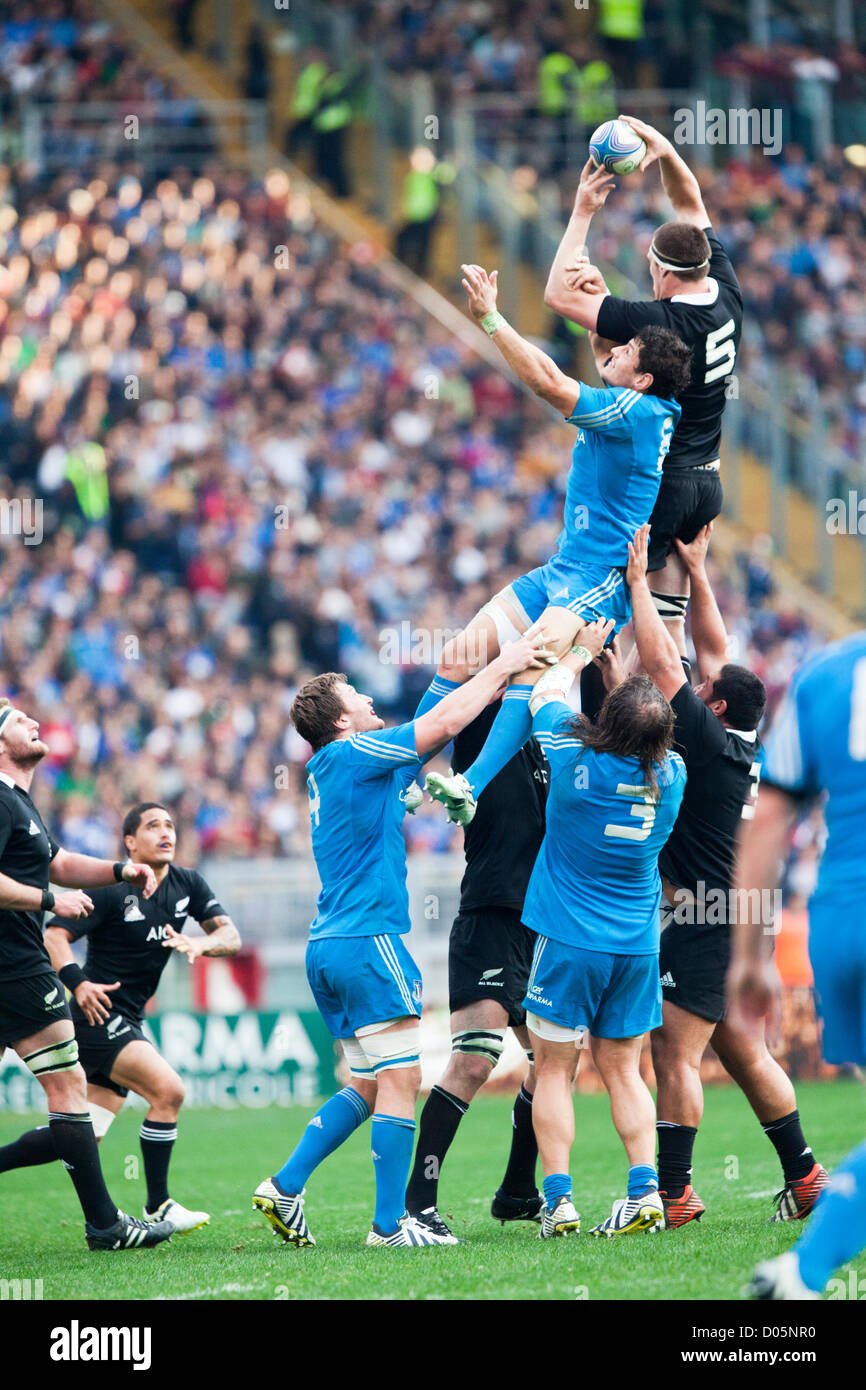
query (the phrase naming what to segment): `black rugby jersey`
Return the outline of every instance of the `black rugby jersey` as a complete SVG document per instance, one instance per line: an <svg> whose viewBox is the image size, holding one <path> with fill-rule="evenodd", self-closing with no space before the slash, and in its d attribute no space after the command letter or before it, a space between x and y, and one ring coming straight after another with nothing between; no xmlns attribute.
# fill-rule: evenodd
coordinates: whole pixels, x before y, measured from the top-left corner
<svg viewBox="0 0 866 1390"><path fill-rule="evenodd" d="M44 890L50 886L50 863L60 848L46 828L30 796L5 774L0 773L0 872L21 883ZM43 941L43 914L40 910L0 909L0 982L42 974L53 969Z"/></svg>
<svg viewBox="0 0 866 1390"><path fill-rule="evenodd" d="M492 906L506 906L517 911L522 910L529 879L544 835L549 766L536 740L532 738L489 784L479 798L475 816L464 832L466 868L461 884L460 911ZM484 709L454 740L453 767L456 772L465 771L477 757L488 735L500 706L501 701Z"/></svg>
<svg viewBox="0 0 866 1390"><path fill-rule="evenodd" d="M742 330L743 308L742 294L731 261L710 227L704 229L711 247L711 257L707 273L715 285L714 296L682 294L660 301L627 301L608 295L599 307L597 334L619 343L628 341L642 327L653 324L673 330L693 351L691 383L679 399L682 413L663 464L664 473L681 471L719 459L722 415L726 399L726 382L734 370Z"/></svg>
<svg viewBox="0 0 866 1390"><path fill-rule="evenodd" d="M760 774L759 757L760 744L756 733L729 730L685 682L670 701L676 716L674 746L686 763L688 777L681 808L670 836L659 857L659 872L675 886L685 888L700 897L716 889L726 894L731 884L735 845L742 819L753 817ZM703 926L720 925L715 913Z"/></svg>
<svg viewBox="0 0 866 1390"><path fill-rule="evenodd" d="M198 870L170 866L164 878L150 899L144 899L140 889L121 883L89 891L95 909L91 916L77 920L53 919L48 925L63 927L75 940L87 935L87 952L83 970L88 979L97 983L110 984L120 980L122 988L112 993L112 1008L139 1023L146 1004L155 991L172 951L164 945L166 923L181 933L188 915L200 923L226 912ZM76 1024L86 1018L73 998L70 1005Z"/></svg>

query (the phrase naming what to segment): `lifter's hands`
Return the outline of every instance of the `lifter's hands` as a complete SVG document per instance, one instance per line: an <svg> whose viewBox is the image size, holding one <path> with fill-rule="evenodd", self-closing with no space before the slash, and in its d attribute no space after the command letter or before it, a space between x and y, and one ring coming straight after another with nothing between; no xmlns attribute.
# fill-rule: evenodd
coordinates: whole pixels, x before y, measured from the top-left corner
<svg viewBox="0 0 866 1390"><path fill-rule="evenodd" d="M604 687L607 692L611 691L626 679L625 668L619 637L613 639L611 644L603 649L595 659L593 664L597 666L601 671Z"/></svg>
<svg viewBox="0 0 866 1390"><path fill-rule="evenodd" d="M645 523L635 534L634 541L628 545L629 559L626 574L626 580L630 587L647 581L648 549L650 530L650 523Z"/></svg>
<svg viewBox="0 0 866 1390"><path fill-rule="evenodd" d="M656 160L672 150L671 142L654 127L634 117L620 115L619 119L629 126L638 135L643 139L646 145L647 152L639 167L639 171L643 172Z"/></svg>
<svg viewBox="0 0 866 1390"><path fill-rule="evenodd" d="M675 542L678 553L690 575L699 574L704 571L709 543L713 528L713 523L711 522L700 530L692 542L686 544L676 537Z"/></svg>
<svg viewBox="0 0 866 1390"><path fill-rule="evenodd" d="M464 263L461 267L464 276L462 285L467 294L469 312L475 320L480 322L487 314L494 311L497 306L498 282L498 271L494 270L490 275L482 266Z"/></svg>
<svg viewBox="0 0 866 1390"><path fill-rule="evenodd" d="M590 157L582 169L572 211L576 217L591 217L603 207L615 184L615 177L606 170L603 165L596 165Z"/></svg>

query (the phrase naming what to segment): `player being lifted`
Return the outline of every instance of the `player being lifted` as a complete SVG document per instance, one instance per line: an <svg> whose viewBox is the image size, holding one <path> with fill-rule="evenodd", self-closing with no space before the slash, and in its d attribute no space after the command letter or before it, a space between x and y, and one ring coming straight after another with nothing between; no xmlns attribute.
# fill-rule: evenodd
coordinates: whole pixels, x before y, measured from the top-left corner
<svg viewBox="0 0 866 1390"><path fill-rule="evenodd" d="M659 1182L669 1229L701 1217L705 1206L691 1185L692 1153L704 1106L699 1066L708 1042L748 1100L783 1167L783 1188L776 1200L774 1221L802 1219L811 1211L828 1179L804 1137L792 1082L768 1050L762 1021L726 1015L725 985L738 900L733 894L732 873L736 836L755 814L760 744L756 731L767 699L762 682L748 668L728 662L728 636L705 571L711 524L689 546L677 542L680 556L691 579L691 630L701 683L693 690L672 636L653 605L646 568L650 538L645 527L636 535L628 572L637 647L644 669L670 702L676 717L674 746L684 758L689 778L676 824L658 859L663 885L660 964L664 1021L651 1037L657 1084Z"/></svg>
<svg viewBox="0 0 866 1390"><path fill-rule="evenodd" d="M142 1030L144 1007L155 993L172 949L185 955L190 963L198 956L230 956L240 948L240 935L199 872L175 866L176 828L170 812L160 803L146 802L130 808L123 822L123 849L129 858L152 869L157 889L148 897L125 882L93 890L91 912L72 923L51 919L44 938L53 968L72 994L71 1012L81 1064L87 1079L87 1101L97 1141L103 1139L130 1090L147 1100L149 1108L139 1130L147 1192L143 1218L147 1224L169 1219L177 1233L188 1232L209 1222L207 1212L188 1210L169 1196L168 1173L184 1091L182 1080L145 1037ZM0 1169L46 1163L59 1157L49 1129L40 1127L0 1151ZM206 936L193 938L179 931L189 915L199 921ZM87 954L83 969L74 961L71 942L87 938Z"/></svg>
<svg viewBox="0 0 866 1390"><path fill-rule="evenodd" d="M822 1051L828 1063L866 1067L866 935L863 908L866 879L866 632L861 631L813 656L796 674L767 737L763 788L755 819L738 847L737 884L750 909L737 925L728 984L732 1006L762 1024L766 1015L779 1017L780 982L772 960L773 930L753 912L753 903L777 887L792 828L799 815L825 791L827 837L816 888L809 905L809 949L819 1013L823 1024ZM757 1266L748 1291L756 1299L786 1301L819 1298L831 1275L866 1246L866 1140L835 1169L806 1230L794 1248Z"/></svg>
<svg viewBox="0 0 866 1390"><path fill-rule="evenodd" d="M92 912L92 900L78 888L54 895L48 885L95 887L123 881L123 891L137 890L145 900L157 889L152 867L141 863L115 863L63 850L51 837L28 793L37 767L50 750L39 736L39 724L5 698L0 701L0 1057L6 1045L13 1048L44 1089L49 1107L49 1126L31 1132L0 1151L0 1170L28 1165L34 1152L60 1158L74 1185L85 1219L85 1236L91 1250L123 1250L155 1245L171 1237L175 1226L164 1220L148 1224L119 1211L112 1201L103 1178L93 1125L86 1101L84 1073L78 1061L78 1049L62 983L53 970L42 936L43 913L52 909L60 919L74 921Z"/></svg>
<svg viewBox="0 0 866 1390"><path fill-rule="evenodd" d="M722 413L741 335L743 311L742 296L732 264L712 229L698 181L669 140L652 127L631 117L622 117L647 143L641 172L657 159L663 186L677 217L656 229L648 253L653 289L653 301L625 301L610 294L598 269L582 261L593 215L602 208L616 180L589 160L583 170L572 213L549 274L544 301L558 313L600 336L607 344L624 343L653 324L673 331L692 351L691 379L679 397L682 412L664 461L662 483L652 512L649 560L653 598L662 617L672 624L672 635L680 644L689 591L688 576L675 550L676 537L688 543L720 512L723 500L719 461ZM594 683L595 673L588 670L582 693ZM606 367L601 375L611 381Z"/></svg>
<svg viewBox="0 0 866 1390"><path fill-rule="evenodd" d="M578 431L566 491L563 528L553 558L500 591L445 649L436 679L452 688L470 676L476 652L497 653L502 642L541 621L549 645L556 656L571 649L580 626L602 618L614 633L628 621L631 607L625 577L629 541L637 528L647 520L657 496L664 457L681 410L674 399L685 389L690 377L690 353L676 334L665 328L648 327L608 353L595 343L608 385L606 389L592 388L562 373L549 356L520 336L496 310L497 272L490 276L479 266L463 266L470 313L490 334L508 364L537 395L557 408ZM528 705L537 672L524 672L509 688L484 748L464 774L429 774L426 785L433 798L446 804L451 819L465 825L474 813L475 799L529 737L531 722Z"/></svg>
<svg viewBox="0 0 866 1390"><path fill-rule="evenodd" d="M301 1247L315 1244L304 1215L304 1187L312 1171L373 1113L371 1143L376 1181L376 1205L367 1245L415 1247L456 1243L453 1236L424 1227L406 1212L405 1192L415 1130L414 1111L420 1080L419 1047L422 988L420 972L401 939L410 929L402 819L422 762L451 739L500 693L510 674L541 662L539 637L510 643L494 662L464 686L440 699L437 690L426 691L414 720L389 730L374 712L372 699L357 692L340 673L325 673L305 683L296 696L290 713L296 728L314 750L307 766L313 850L322 885L307 951L307 977L320 1012L333 1037L341 1042L352 1083L332 1097L309 1123L299 1144L278 1173L257 1187L252 1202L284 1240Z"/></svg>

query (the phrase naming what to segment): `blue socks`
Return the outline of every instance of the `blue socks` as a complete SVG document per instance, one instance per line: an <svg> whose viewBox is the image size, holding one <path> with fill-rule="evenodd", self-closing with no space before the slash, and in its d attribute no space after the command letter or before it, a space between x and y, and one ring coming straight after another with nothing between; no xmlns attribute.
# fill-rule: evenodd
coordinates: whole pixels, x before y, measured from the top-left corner
<svg viewBox="0 0 866 1390"><path fill-rule="evenodd" d="M557 1201L563 1196L572 1196L572 1182L568 1173L560 1174L553 1174L544 1178L543 1183L544 1194L548 1210L553 1211Z"/></svg>
<svg viewBox="0 0 866 1390"><path fill-rule="evenodd" d="M413 718L417 719L431 710L447 695L460 688L460 683L451 681L438 675L433 678L430 685L421 697Z"/></svg>
<svg viewBox="0 0 866 1390"><path fill-rule="evenodd" d="M406 1189L411 1162L416 1121L375 1112L372 1121L371 1146L376 1182L376 1197L374 1224L383 1235L393 1235L398 1230L398 1222L406 1210Z"/></svg>
<svg viewBox="0 0 866 1390"><path fill-rule="evenodd" d="M849 1154L832 1175L829 1185L820 1196L809 1222L806 1232L793 1248L799 1259L800 1276L807 1287L821 1293L836 1270L866 1247L866 1141Z"/></svg>
<svg viewBox="0 0 866 1390"><path fill-rule="evenodd" d="M300 1141L282 1169L276 1175L274 1180L279 1189L287 1195L301 1192L314 1169L349 1137L359 1125L369 1117L369 1110L361 1095L351 1087L346 1087L330 1099L310 1120Z"/></svg>
<svg viewBox="0 0 866 1390"><path fill-rule="evenodd" d="M464 774L471 785L476 801L484 790L495 777L520 750L531 736L532 720L529 710L529 700L534 688L532 685L512 684L506 690L499 710L479 756Z"/></svg>
<svg viewBox="0 0 866 1390"><path fill-rule="evenodd" d="M627 1196L632 1198L644 1195L649 1192L658 1190L658 1176L655 1168L651 1165L635 1165L629 1168Z"/></svg>

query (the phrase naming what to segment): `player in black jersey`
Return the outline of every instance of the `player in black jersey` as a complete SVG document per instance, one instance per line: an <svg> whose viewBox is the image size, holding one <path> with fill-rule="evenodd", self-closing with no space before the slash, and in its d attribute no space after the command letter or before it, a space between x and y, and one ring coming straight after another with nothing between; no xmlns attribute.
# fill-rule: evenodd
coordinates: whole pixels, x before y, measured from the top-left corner
<svg viewBox="0 0 866 1390"><path fill-rule="evenodd" d="M533 1061L523 1005L536 936L520 921L526 888L543 837L549 766L535 739L531 739L494 779L479 798L475 818L465 828L466 868L462 882L459 910L449 939L449 1001L451 1013L452 1057L439 1085L434 1086L421 1113L414 1164L406 1195L408 1211L440 1233L449 1229L437 1211L438 1184L442 1163L471 1100L489 1076L502 1054L506 1029L510 1024L527 1053L530 1068L514 1103L511 1153L503 1180L493 1199L491 1214L501 1220L539 1220L544 1201L535 1183L537 1148L532 1121ZM470 765L485 742L500 703L488 707L454 739L453 767L460 772Z"/></svg>
<svg viewBox="0 0 866 1390"><path fill-rule="evenodd" d="M131 1089L147 1100L150 1106L139 1131L148 1195L142 1218L149 1224L169 1220L177 1234L193 1230L210 1221L207 1212L188 1210L168 1195L168 1171L184 1090L182 1080L145 1037L142 1030L144 1008L156 990L171 949L185 954L190 964L198 955L227 956L240 948L240 934L198 871L174 866L176 831L171 813L159 803L145 802L130 809L123 822L123 851L154 874L156 889L148 898L128 882L94 890L89 914L71 924L53 919L45 932L45 943L58 976L72 993L71 1014L81 1062L87 1079L87 1099L97 1139L102 1140ZM37 1130L21 1137L18 1154L29 1165L58 1158L49 1130ZM87 936L87 953L83 970L74 960L70 942ZM206 936L187 937L181 929L189 916L199 922ZM0 1150L0 1169L15 1167L16 1145Z"/></svg>
<svg viewBox="0 0 866 1390"><path fill-rule="evenodd" d="M658 1089L659 1184L670 1229L700 1217L705 1208L690 1184L693 1145L704 1106L699 1067L708 1042L745 1095L779 1156L785 1180L772 1220L802 1219L812 1208L828 1178L804 1139L792 1083L767 1049L763 1022L726 1019L725 982L731 951L731 926L737 919L737 900L732 886L735 845L742 820L754 817L760 768L757 729L766 704L763 683L748 669L727 662L728 637L704 568L711 524L688 547L679 541L678 550L691 579L691 630L701 682L694 690L684 674L683 660L653 603L647 580L648 527L637 533L627 574L631 589L635 635L643 667L670 702L676 717L674 745L686 762L688 781L677 822L658 860L663 889L660 964L664 1022L651 1038Z"/></svg>
<svg viewBox="0 0 866 1390"><path fill-rule="evenodd" d="M169 1238L175 1228L167 1220L148 1225L119 1211L106 1190L85 1093L85 1079L62 984L53 969L42 938L43 913L52 909L60 919L74 921L92 911L93 902L81 888L96 888L124 879L122 891L137 891L144 901L157 889L153 870L142 862L114 863L63 850L50 835L28 793L36 768L50 750L39 737L39 724L4 698L0 702L0 1057L7 1046L12 1047L43 1087L49 1104L49 1124L27 1134L15 1144L0 1149L0 1170L43 1162L42 1152L61 1159L70 1175L85 1216L85 1234L90 1249L111 1250L152 1246ZM54 894L48 883L76 890Z"/></svg>
<svg viewBox="0 0 866 1390"><path fill-rule="evenodd" d="M626 301L611 295L598 269L582 260L592 215L602 207L616 180L589 161L583 171L572 215L551 269L544 301L559 313L586 328L612 346L629 341L642 328L651 324L671 328L692 351L692 378L688 389L678 397L682 410L664 465L662 481L652 516L649 561L654 599L678 643L683 639L689 580L676 552L675 539L689 542L720 512L723 498L719 469L722 414L740 340L743 314L742 294L732 264L711 227L697 179L669 141L654 128L633 118L624 118L644 140L648 149L640 171L658 159L663 187L677 216L655 232L648 255L653 287L652 301Z"/></svg>

